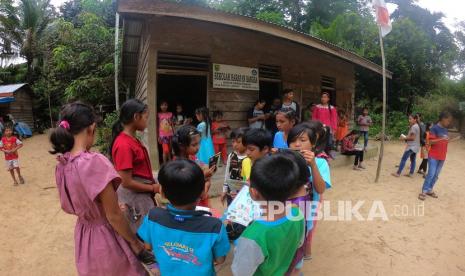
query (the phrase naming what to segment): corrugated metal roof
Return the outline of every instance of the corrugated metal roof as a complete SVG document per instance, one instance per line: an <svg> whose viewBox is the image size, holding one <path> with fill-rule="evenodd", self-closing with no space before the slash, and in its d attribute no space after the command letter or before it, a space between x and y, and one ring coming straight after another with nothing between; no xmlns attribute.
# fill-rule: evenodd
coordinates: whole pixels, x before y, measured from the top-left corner
<svg viewBox="0 0 465 276"><path fill-rule="evenodd" d="M13 93L15 92L22 87L28 84L26 83L22 83L20 84L16 84L4 85L0 85L0 94L7 93Z"/></svg>

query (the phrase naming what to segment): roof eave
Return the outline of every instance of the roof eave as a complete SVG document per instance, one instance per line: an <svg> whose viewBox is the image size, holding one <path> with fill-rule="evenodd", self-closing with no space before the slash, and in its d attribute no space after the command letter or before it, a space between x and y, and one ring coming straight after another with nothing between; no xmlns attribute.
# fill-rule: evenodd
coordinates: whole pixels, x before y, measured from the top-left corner
<svg viewBox="0 0 465 276"><path fill-rule="evenodd" d="M342 59L382 75L382 67L354 53L333 44L307 34L295 31L289 28L249 17L226 12L204 7L176 3L159 0L118 0L118 12L123 15L134 15L138 14L147 15L154 15L184 18L215 23L246 29L263 33L298 43L313 48ZM392 72L386 70L386 76L392 80Z"/></svg>

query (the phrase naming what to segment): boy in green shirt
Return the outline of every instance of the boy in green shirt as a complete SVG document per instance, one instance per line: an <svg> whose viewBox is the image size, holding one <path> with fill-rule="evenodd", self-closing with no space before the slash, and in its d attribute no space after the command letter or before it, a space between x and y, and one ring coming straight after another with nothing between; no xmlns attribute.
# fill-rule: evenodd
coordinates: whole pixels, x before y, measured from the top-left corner
<svg viewBox="0 0 465 276"><path fill-rule="evenodd" d="M272 156L265 157L255 162L252 171L250 181L250 194L254 201L265 202L266 217L258 219L249 225L237 241L232 267L232 271L235 276L260 275L284 275L288 270L297 249L302 245L304 238L304 218L298 207L294 206L288 208L284 208L286 200L295 192L299 178L299 168L291 159L279 153ZM274 209L279 203L282 208Z"/></svg>

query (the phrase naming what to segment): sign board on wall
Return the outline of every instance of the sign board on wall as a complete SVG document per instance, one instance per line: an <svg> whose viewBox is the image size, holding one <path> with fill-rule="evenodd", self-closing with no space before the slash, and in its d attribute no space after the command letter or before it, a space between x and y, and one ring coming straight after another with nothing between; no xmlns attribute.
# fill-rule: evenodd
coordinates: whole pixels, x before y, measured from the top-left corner
<svg viewBox="0 0 465 276"><path fill-rule="evenodd" d="M236 66L220 64L213 64L213 88L235 89L246 90L250 90L259 91L259 76L257 68L253 68Z"/></svg>

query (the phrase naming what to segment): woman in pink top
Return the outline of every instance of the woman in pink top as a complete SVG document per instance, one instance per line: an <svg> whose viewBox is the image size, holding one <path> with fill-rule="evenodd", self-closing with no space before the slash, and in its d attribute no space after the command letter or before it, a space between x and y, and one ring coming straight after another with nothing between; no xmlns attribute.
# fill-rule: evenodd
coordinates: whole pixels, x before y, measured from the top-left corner
<svg viewBox="0 0 465 276"><path fill-rule="evenodd" d="M89 152L95 137L95 116L92 108L84 104L78 103L72 103L64 107L61 112L62 120L57 128L53 130L50 138L53 148L52 154L64 154L58 157L59 162L56 168L56 180L62 208L65 212L78 216L75 228L75 258L78 275L145 275L144 270L137 258L147 263L153 262L153 257L144 249L143 245L131 230L118 205L117 195L115 191L121 180L109 160L101 154Z"/></svg>

